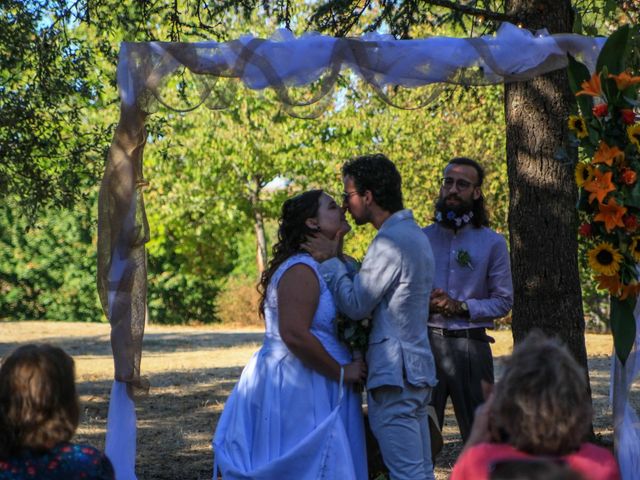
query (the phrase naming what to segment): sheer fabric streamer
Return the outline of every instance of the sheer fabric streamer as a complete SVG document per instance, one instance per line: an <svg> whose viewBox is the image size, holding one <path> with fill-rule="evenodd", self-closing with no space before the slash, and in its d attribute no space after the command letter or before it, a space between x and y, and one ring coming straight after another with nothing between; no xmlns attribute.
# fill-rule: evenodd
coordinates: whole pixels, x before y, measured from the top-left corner
<svg viewBox="0 0 640 480"><path fill-rule="evenodd" d="M111 392L109 407L105 453L110 460L115 470L115 479L120 480L136 480L135 469L136 447L136 421L135 406L127 391L127 383L114 381Z"/></svg>
<svg viewBox="0 0 640 480"><path fill-rule="evenodd" d="M638 349L640 342L640 302L637 302L634 313L636 325L636 337L634 345L624 365L620 361L615 353L612 356L610 399L613 410L614 434L615 453L621 470L621 479L626 480L632 480L637 478L640 471L640 421L637 411L630 398L632 386L639 376L640 370L640 357Z"/></svg>

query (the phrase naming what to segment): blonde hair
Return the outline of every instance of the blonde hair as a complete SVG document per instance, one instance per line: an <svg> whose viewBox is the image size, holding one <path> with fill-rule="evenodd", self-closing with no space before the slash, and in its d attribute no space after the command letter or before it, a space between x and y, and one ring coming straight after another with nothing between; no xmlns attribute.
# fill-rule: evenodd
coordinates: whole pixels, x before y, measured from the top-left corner
<svg viewBox="0 0 640 480"><path fill-rule="evenodd" d="M587 374L558 340L549 338L538 332L532 332L521 344L517 345L495 390L491 413L492 430L503 441L524 452L537 455L563 455L579 449L589 431L593 413L588 391Z"/></svg>

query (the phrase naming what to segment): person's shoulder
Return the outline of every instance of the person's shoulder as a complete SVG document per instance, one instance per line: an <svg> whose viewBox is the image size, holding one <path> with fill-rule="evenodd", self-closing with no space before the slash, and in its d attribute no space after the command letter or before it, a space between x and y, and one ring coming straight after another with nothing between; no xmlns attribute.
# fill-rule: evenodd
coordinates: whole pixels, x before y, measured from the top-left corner
<svg viewBox="0 0 640 480"><path fill-rule="evenodd" d="M104 480L110 480L114 478L114 472L112 464L106 455L98 449L90 445L82 444L62 443L55 447L58 455L62 462L75 465L75 470L84 472L87 479Z"/></svg>
<svg viewBox="0 0 640 480"><path fill-rule="evenodd" d="M493 243L506 243L506 237L502 234L495 230L489 227L485 226L478 227L472 227L469 231L481 236L485 239Z"/></svg>
<svg viewBox="0 0 640 480"><path fill-rule="evenodd" d="M604 447L599 446L588 442L584 442L581 446L577 453L577 455L590 458L614 459L615 458L610 450Z"/></svg>
<svg viewBox="0 0 640 480"><path fill-rule="evenodd" d="M277 275L278 277L284 275L286 271L295 270L311 270L317 273L318 264L309 253L298 253L291 256L284 261L278 268Z"/></svg>
<svg viewBox="0 0 640 480"><path fill-rule="evenodd" d="M435 232L438 227L437 221L432 223L424 227L421 227L422 232L423 232L428 235L430 233Z"/></svg>

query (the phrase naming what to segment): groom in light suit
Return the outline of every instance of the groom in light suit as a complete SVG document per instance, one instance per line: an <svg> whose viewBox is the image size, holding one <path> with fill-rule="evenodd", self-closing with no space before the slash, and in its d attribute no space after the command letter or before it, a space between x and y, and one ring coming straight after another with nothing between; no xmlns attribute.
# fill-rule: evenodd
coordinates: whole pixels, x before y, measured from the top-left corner
<svg viewBox="0 0 640 480"><path fill-rule="evenodd" d="M368 367L367 389L370 426L379 444L383 458L393 480L422 480L434 478L427 415L427 411L432 389L436 383L435 367L427 333L428 309L434 274L434 259L429 242L413 219L412 212L403 208L400 174L393 163L383 154L357 157L347 162L342 169L344 187L343 204L358 225L370 223L379 231L368 249L359 272L351 280L343 262L337 256L340 237L332 241L317 237L309 238L305 248L321 263L320 269L334 297L338 310L354 320L372 315L373 319L366 360Z"/></svg>

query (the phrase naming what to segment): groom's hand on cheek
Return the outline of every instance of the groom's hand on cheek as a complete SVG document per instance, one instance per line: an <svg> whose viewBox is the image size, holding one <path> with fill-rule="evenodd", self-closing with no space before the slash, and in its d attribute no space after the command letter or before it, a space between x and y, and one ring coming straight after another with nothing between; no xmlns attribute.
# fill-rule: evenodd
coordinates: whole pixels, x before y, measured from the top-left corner
<svg viewBox="0 0 640 480"><path fill-rule="evenodd" d="M339 231L334 239L329 239L322 235L313 235L307 236L306 242L301 245L303 249L309 253L316 261L321 262L337 256L341 240L344 234L341 235Z"/></svg>

